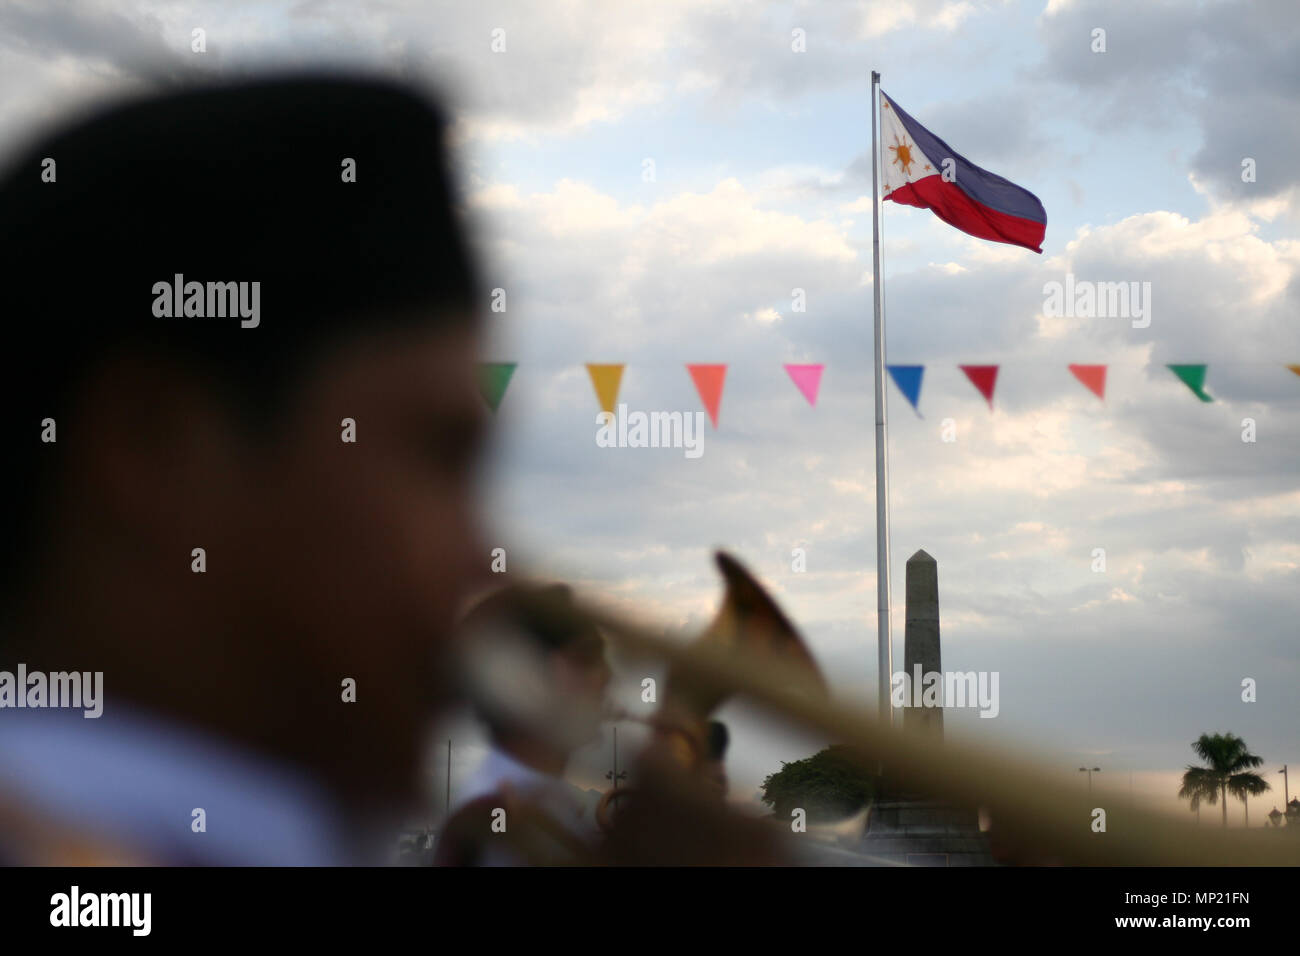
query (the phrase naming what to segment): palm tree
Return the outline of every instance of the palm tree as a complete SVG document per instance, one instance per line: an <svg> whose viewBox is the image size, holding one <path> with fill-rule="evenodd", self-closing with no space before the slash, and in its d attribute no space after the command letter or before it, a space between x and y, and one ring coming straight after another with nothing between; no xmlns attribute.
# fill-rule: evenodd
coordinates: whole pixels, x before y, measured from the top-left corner
<svg viewBox="0 0 1300 956"><path fill-rule="evenodd" d="M1249 752L1244 740L1230 733L1220 734L1202 734L1192 745L1195 752L1209 767L1189 766L1183 776L1178 796L1190 799L1191 810L1197 811L1203 799L1212 806L1223 799L1223 826L1227 827L1227 800L1229 794L1246 801L1247 795L1258 795L1269 789L1269 784L1258 774L1247 769L1260 766L1264 759Z"/></svg>

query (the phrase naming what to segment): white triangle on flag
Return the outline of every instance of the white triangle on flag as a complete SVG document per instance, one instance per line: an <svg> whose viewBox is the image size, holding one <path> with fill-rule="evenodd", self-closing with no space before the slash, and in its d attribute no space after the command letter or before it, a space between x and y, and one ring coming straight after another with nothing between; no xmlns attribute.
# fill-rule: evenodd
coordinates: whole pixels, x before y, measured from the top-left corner
<svg viewBox="0 0 1300 956"><path fill-rule="evenodd" d="M934 157L926 156L908 134L904 125L893 109L887 96L881 91L880 98L881 162L883 167L882 196L887 197L894 189L930 176L939 175L942 171Z"/></svg>

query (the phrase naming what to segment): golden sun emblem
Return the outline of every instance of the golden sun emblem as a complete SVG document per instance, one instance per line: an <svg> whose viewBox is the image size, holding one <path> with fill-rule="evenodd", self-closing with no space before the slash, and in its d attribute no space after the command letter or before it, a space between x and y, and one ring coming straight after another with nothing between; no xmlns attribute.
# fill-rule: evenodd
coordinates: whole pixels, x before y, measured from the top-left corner
<svg viewBox="0 0 1300 956"><path fill-rule="evenodd" d="M895 152L895 156L892 162L899 164L906 177L910 177L910 167L916 161L911 152L912 146L906 142L906 136L901 144L898 141L895 136L895 145L887 148Z"/></svg>

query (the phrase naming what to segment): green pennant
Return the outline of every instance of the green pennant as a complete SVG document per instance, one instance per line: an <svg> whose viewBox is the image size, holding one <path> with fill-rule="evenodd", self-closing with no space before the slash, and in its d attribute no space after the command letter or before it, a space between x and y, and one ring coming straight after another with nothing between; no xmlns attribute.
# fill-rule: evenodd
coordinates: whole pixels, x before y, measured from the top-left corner
<svg viewBox="0 0 1300 956"><path fill-rule="evenodd" d="M495 413L499 407L517 364L518 363L479 363L479 381L482 394L490 409Z"/></svg>
<svg viewBox="0 0 1300 956"><path fill-rule="evenodd" d="M1204 387L1207 365L1203 364L1193 365L1167 364L1167 366L1202 402L1212 402L1214 398L1205 392Z"/></svg>

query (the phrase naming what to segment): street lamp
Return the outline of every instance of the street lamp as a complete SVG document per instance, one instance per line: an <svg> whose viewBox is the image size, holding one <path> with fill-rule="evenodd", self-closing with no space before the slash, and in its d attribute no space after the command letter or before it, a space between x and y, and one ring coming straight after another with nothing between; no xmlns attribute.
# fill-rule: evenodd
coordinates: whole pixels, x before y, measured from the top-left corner
<svg viewBox="0 0 1300 956"><path fill-rule="evenodd" d="M1284 805L1289 804L1289 788L1288 767L1284 764L1282 769L1278 772L1284 775Z"/></svg>
<svg viewBox="0 0 1300 956"><path fill-rule="evenodd" d="M620 773L618 770L617 747L617 727L613 727L613 769L605 773L605 779L612 781L613 789L618 790L619 781L626 778L628 774L624 771Z"/></svg>
<svg viewBox="0 0 1300 956"><path fill-rule="evenodd" d="M1080 767L1078 772L1084 772L1088 774L1089 795L1091 795L1092 790L1091 785L1091 772L1100 772L1101 768L1097 767L1090 768Z"/></svg>

